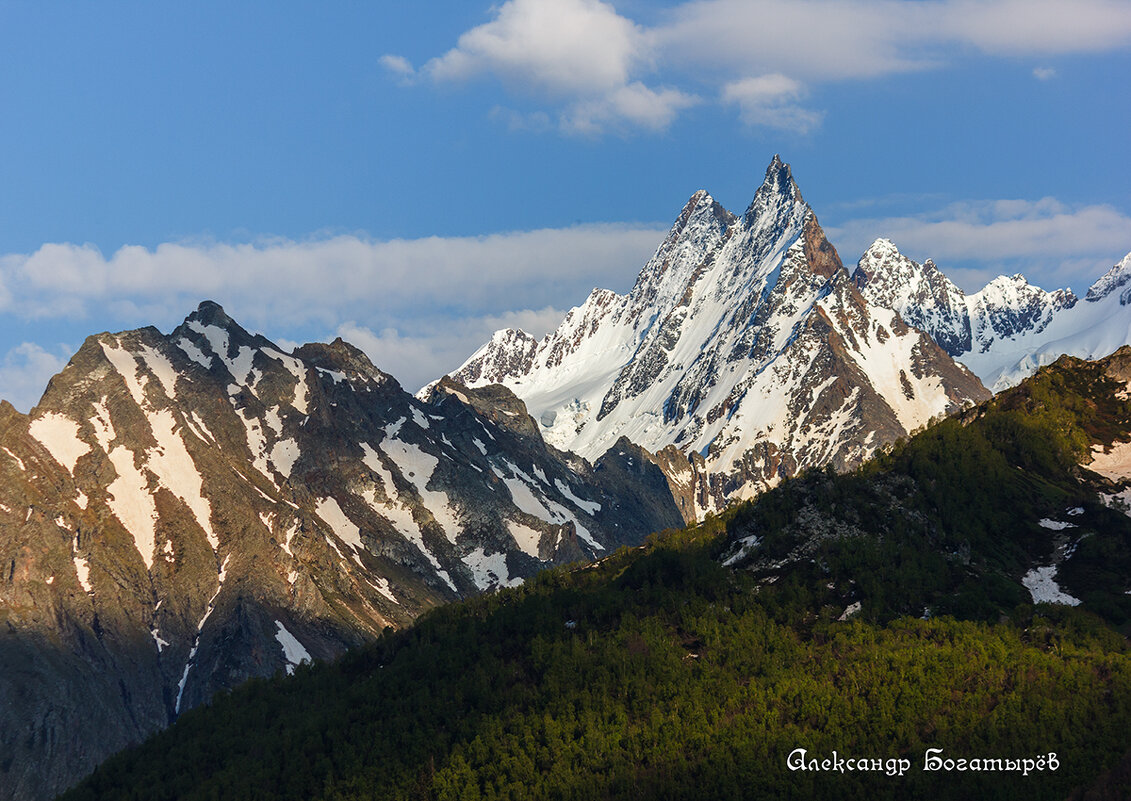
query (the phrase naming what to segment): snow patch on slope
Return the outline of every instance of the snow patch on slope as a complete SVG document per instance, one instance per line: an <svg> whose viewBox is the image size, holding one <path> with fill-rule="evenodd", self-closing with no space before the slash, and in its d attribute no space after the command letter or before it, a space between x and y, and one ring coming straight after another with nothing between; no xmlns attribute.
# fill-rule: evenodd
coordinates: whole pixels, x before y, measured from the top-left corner
<svg viewBox="0 0 1131 801"><path fill-rule="evenodd" d="M33 420L29 427L29 434L43 445L51 454L53 458L73 474L78 459L90 451L90 446L79 438L79 424L63 415L55 412L51 412Z"/></svg>
<svg viewBox="0 0 1131 801"><path fill-rule="evenodd" d="M519 577L511 578L506 563L506 557L504 553L495 553L487 555L483 547L477 547L462 559L471 571L474 583L481 590L485 590L493 586L512 587L522 585L523 579Z"/></svg>
<svg viewBox="0 0 1131 801"><path fill-rule="evenodd" d="M297 441L292 438L278 440L271 449L270 461L281 474L288 477L292 475L294 465L301 456L301 452Z"/></svg>
<svg viewBox="0 0 1131 801"><path fill-rule="evenodd" d="M419 551L426 557L442 580L455 592L456 588L447 571L443 570L441 564L424 543L423 533L413 515L411 507L401 501L393 480L393 476L385 467L376 451L367 443L360 443L364 454L363 461L381 480L385 496L388 500L384 502L379 501L374 490L368 489L362 493L362 497L372 509L391 523L398 532L416 546Z"/></svg>
<svg viewBox="0 0 1131 801"><path fill-rule="evenodd" d="M405 418L401 419L386 428L387 438L379 444L380 449L395 463L401 474L413 484L421 498L424 505L432 514L450 542L455 543L462 526L446 492L438 490L429 490L427 486L440 460L425 452L416 445L397 439L389 431L398 431Z"/></svg>
<svg viewBox="0 0 1131 801"><path fill-rule="evenodd" d="M327 523L340 540L353 548L353 557L358 564L364 567L359 556L358 551L364 550L358 526L349 520L336 500L332 498L317 499L316 506L317 514Z"/></svg>
<svg viewBox="0 0 1131 801"><path fill-rule="evenodd" d="M559 479L555 478L554 483L560 493L576 506L583 511L590 515L596 514L601 508L601 504L597 502L587 501L583 500L575 495L570 487Z"/></svg>
<svg viewBox="0 0 1131 801"><path fill-rule="evenodd" d="M313 661L310 654L294 635L289 632L281 621L276 620L277 632L275 636L282 649L284 658L287 663L286 668L287 675L293 675L295 666Z"/></svg>
<svg viewBox="0 0 1131 801"><path fill-rule="evenodd" d="M392 592L390 583L386 577L378 577L376 582L367 579L367 582L375 589L393 603L399 605L400 603Z"/></svg>
<svg viewBox="0 0 1131 801"><path fill-rule="evenodd" d="M142 358L146 365L162 386L166 395L170 399L176 399L176 387L177 373L172 364L166 356L147 345L142 345Z"/></svg>
<svg viewBox="0 0 1131 801"><path fill-rule="evenodd" d="M153 497L149 492L147 480L135 465L135 455L133 451L121 445L111 448L115 435L109 412L104 400L95 406L95 414L91 419L97 441L112 463L117 475L107 488L107 504L111 511L134 538L135 545L148 570L152 568L156 543L155 525L158 516Z"/></svg>
<svg viewBox="0 0 1131 801"><path fill-rule="evenodd" d="M572 522L578 535L596 550L604 550L604 546L595 539L574 513L562 505L549 498L536 493L534 479L508 460L503 461L511 476L492 464L493 471L506 485L516 506L522 511L552 524L559 525L566 522Z"/></svg>
<svg viewBox="0 0 1131 801"><path fill-rule="evenodd" d="M161 484L182 500L189 508L197 522L205 533L209 543L215 552L219 546L218 538L211 524L211 504L203 495L203 478L187 450L181 435L175 431L175 421L170 410L147 414L152 433L157 442L157 447L148 451L146 465L157 477Z"/></svg>
<svg viewBox="0 0 1131 801"><path fill-rule="evenodd" d="M182 336L177 341L177 347L184 352L189 359L201 365L206 369L211 369L212 365L212 357L208 356L190 340Z"/></svg>
<svg viewBox="0 0 1131 801"><path fill-rule="evenodd" d="M1119 481L1131 478L1131 442L1126 443L1116 443L1112 446L1110 451L1105 453L1103 446L1096 445L1092 451L1092 461L1084 466L1088 469L1114 481Z"/></svg>
<svg viewBox="0 0 1131 801"><path fill-rule="evenodd" d="M72 558L78 580L80 584L87 593L93 594L93 587L89 579L90 572L88 559L75 555Z"/></svg>
<svg viewBox="0 0 1131 801"><path fill-rule="evenodd" d="M214 610L216 601L223 587L226 577L227 566L231 557L230 553L224 559L218 573L218 585L216 590L206 606L206 610L198 624L197 629L181 678L178 683L178 690L174 710L176 714L180 713L184 690L200 643L200 637L206 622Z"/></svg>
<svg viewBox="0 0 1131 801"><path fill-rule="evenodd" d="M539 544L542 534L536 530L524 524L509 519L506 523L508 530L521 551L533 557L538 558Z"/></svg>
<svg viewBox="0 0 1131 801"><path fill-rule="evenodd" d="M18 468L22 471L26 471L26 467L22 459L21 459L13 453L6 446L1 449L17 464Z"/></svg>
<svg viewBox="0 0 1131 801"><path fill-rule="evenodd" d="M1062 591L1055 580L1057 569L1055 565L1031 569L1022 579L1022 583L1030 592L1034 603L1050 603L1076 606L1080 604L1080 600Z"/></svg>

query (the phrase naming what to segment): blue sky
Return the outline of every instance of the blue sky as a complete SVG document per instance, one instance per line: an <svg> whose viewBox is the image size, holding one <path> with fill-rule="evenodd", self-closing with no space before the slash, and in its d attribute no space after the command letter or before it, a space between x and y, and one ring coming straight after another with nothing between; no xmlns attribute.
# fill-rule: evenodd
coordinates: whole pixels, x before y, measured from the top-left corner
<svg viewBox="0 0 1131 801"><path fill-rule="evenodd" d="M917 261L930 256L967 291L1001 272L1021 272L1043 287L1070 286L1079 292L1131 249L1131 92L1131 4L1106 0L775 0L422 2L39 3L0 1L0 395L26 410L87 334L153 324L168 332L205 297L220 301L237 320L285 345L343 335L411 389L457 365L497 327L516 324L541 335L596 285L624 292L688 197L702 187L733 211L745 209L773 153L782 154L846 263L853 263L872 239L886 235Z"/></svg>

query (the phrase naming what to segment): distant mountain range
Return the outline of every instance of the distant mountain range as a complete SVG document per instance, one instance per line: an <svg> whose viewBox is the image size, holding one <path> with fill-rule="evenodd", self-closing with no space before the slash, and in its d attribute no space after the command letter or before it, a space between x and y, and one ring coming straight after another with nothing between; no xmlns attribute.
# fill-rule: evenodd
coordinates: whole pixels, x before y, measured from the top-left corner
<svg viewBox="0 0 1131 801"><path fill-rule="evenodd" d="M921 265L902 255L891 241L878 238L862 256L853 275L854 282L872 303L898 311L906 322L930 334L941 347L972 370L995 392L1017 384L1020 380L1065 354L1090 359L1105 356L1131 340L1131 252L1091 286L1081 302L1068 288L1049 292L1030 284L1020 275L998 277L977 293L965 295L929 259Z"/></svg>
<svg viewBox="0 0 1131 801"><path fill-rule="evenodd" d="M601 559L658 531L693 523L814 469L850 470L932 422L990 399L991 393L1064 351L1091 357L1131 341L1131 256L1078 299L1067 291L1047 293L1014 276L967 297L930 262L918 265L878 239L849 274L782 160L775 157L745 214L731 214L703 191L694 194L627 296L599 289L541 341L517 329L498 332L459 369L413 396L342 340L287 351L244 329L213 302L205 302L168 336L149 328L90 337L27 416L0 403L0 789L0 800L48 798L108 756L250 678L292 672L305 661L331 659L450 602L520 584L548 566ZM1113 505L1131 498L1117 450L1096 458ZM729 557L741 561L754 552L745 539Z"/></svg>
<svg viewBox="0 0 1131 801"><path fill-rule="evenodd" d="M882 446L936 418L990 396L981 383L1000 391L1065 353L1091 359L1131 342L1130 255L1094 284L1081 304L1068 289L1047 293L1017 276L1000 278L968 297L929 260L922 266L903 256L889 240L876 240L849 275L793 179L790 168L775 156L750 206L741 217L725 210L705 190L694 193L627 296L597 289L541 341L515 328L498 331L451 376L469 387L503 383L525 401L549 443L593 458L623 436L663 456L673 488L697 517L758 493L808 468L830 464L841 470L856 466Z"/></svg>
<svg viewBox="0 0 1131 801"><path fill-rule="evenodd" d="M794 181L789 167L775 157L744 216L734 216L701 190L693 195L627 296L596 289L583 305L570 311L559 328L538 342L518 330L500 331L452 376L471 387L501 382L523 398L550 443L592 457L623 435L652 451L669 455L669 478L690 497L696 517L762 491L805 469L830 464L842 470L858 465L877 448L940 416L990 396L977 379L921 332L910 327L892 310L874 306L859 292Z"/></svg>

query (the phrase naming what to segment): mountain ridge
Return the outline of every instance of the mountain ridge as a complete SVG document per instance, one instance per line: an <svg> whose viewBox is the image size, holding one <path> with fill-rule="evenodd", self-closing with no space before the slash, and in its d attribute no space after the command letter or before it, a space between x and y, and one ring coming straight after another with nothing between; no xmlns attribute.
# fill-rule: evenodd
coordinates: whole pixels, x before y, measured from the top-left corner
<svg viewBox="0 0 1131 801"><path fill-rule="evenodd" d="M154 327L90 336L27 416L0 402L0 617L0 720L29 720L28 732L0 731L0 789L36 798L59 789L110 751L140 739L247 678L297 672L306 661L330 659L451 601L515 586L549 566L601 559L655 531L691 523L816 469L852 470L945 414L965 411L990 393L947 348L1000 359L1001 344L1075 334L1065 315L1086 310L1104 342L1122 339L1107 323L1131 296L1131 254L1096 282L1082 301L1067 291L1046 293L1014 275L966 297L930 260L919 266L879 239L849 274L793 178L791 167L775 156L744 215L729 213L706 190L695 191L626 296L597 288L541 341L517 329L499 331L459 369L413 396L343 339L285 350L244 329L217 304L206 300L167 336ZM1114 446L1090 462L1111 506L1131 499L1123 451ZM1063 534L1054 562L1032 565L1034 586L1056 587L1054 569L1069 559ZM51 765L56 783L36 781L43 764ZM1024 356L1037 366L1047 352Z"/></svg>
<svg viewBox="0 0 1131 801"><path fill-rule="evenodd" d="M857 464L874 448L964 404L988 397L978 381L923 335L861 297L797 185L789 166L775 156L743 217L726 212L704 189L693 194L626 296L598 289L540 341L514 330L500 331L451 375L469 386L502 382L525 400L548 442L592 458L624 435L655 453L672 445L687 459L695 452L705 460L705 469L697 474L696 511L697 516L758 492L803 469L831 462L842 468Z"/></svg>
<svg viewBox="0 0 1131 801"><path fill-rule="evenodd" d="M860 258L853 278L862 291L874 303L897 310L908 322L927 332L953 357L974 371L993 391L1002 391L1064 354L1087 358L1100 358L1131 342L1131 289L1116 293L1131 280L1131 252L1092 284L1082 300L1067 288L1049 292L1032 285L1020 274L996 277L976 293L967 294L954 285L929 259L921 265L900 253L892 241L878 238Z"/></svg>
<svg viewBox="0 0 1131 801"><path fill-rule="evenodd" d="M311 343L288 354L260 335L251 335L212 302L204 302L167 336L153 327L89 337L28 415L0 406L0 564L0 719L23 724L0 727L0 798L40 798L62 789L111 752L148 735L222 690L316 659L330 659L444 602L519 583L547 565L593 558L683 520L660 470L642 450L611 454L595 463L549 449L513 394L463 388L449 381L430 403L419 402L347 342Z"/></svg>

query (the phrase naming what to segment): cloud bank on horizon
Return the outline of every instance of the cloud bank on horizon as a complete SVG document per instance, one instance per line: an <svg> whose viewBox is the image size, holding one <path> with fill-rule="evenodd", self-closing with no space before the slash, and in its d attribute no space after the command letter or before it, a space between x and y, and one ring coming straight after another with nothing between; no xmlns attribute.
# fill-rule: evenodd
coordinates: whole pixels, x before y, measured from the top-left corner
<svg viewBox="0 0 1131 801"><path fill-rule="evenodd" d="M51 326L65 323L82 337L102 330L153 324L168 333L204 298L219 301L235 320L289 348L309 339L344 338L365 350L375 364L412 390L456 367L498 328L521 327L539 336L557 325L569 307L582 301L592 288L611 283L623 288L651 253L662 233L658 228L638 225L597 224L471 237L431 237L413 240L374 241L350 235L299 242L279 239L248 243L166 243L152 249L128 245L107 256L92 245L46 244L33 253L0 256L0 314L15 315ZM24 411L37 401L49 377L65 365L66 344L47 349L36 343L23 342L10 348L0 367L0 395Z"/></svg>

